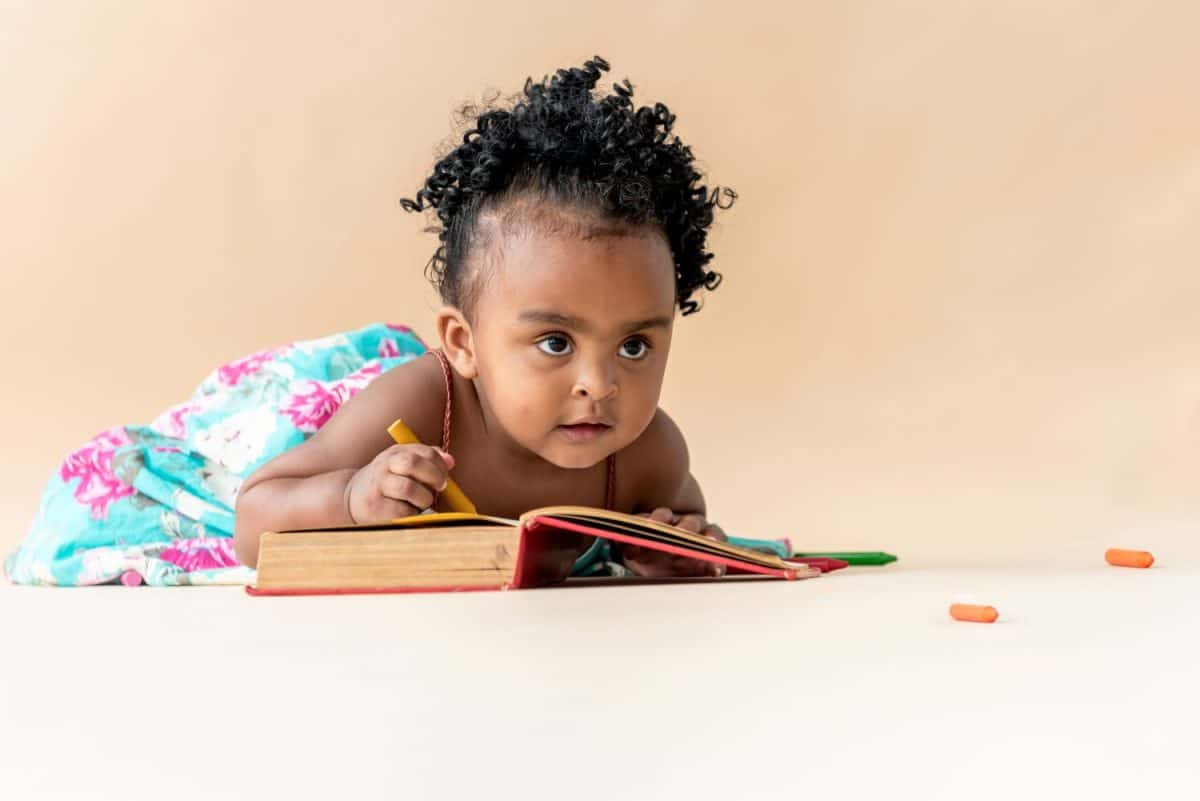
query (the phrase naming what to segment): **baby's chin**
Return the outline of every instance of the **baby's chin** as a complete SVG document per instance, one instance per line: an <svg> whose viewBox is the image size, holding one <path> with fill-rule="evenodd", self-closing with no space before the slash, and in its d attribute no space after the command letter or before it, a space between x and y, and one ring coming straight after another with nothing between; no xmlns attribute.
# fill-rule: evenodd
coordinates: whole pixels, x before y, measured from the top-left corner
<svg viewBox="0 0 1200 801"><path fill-rule="evenodd" d="M615 445L615 438L610 434L597 441L586 443L565 442L558 432L554 432L535 450L542 459L562 469L586 469L591 468L607 459L607 457L620 448Z"/></svg>
<svg viewBox="0 0 1200 801"><path fill-rule="evenodd" d="M558 446L541 451L539 455L546 461L561 469L588 469L603 461L610 455L611 451L598 452L593 448L565 448Z"/></svg>

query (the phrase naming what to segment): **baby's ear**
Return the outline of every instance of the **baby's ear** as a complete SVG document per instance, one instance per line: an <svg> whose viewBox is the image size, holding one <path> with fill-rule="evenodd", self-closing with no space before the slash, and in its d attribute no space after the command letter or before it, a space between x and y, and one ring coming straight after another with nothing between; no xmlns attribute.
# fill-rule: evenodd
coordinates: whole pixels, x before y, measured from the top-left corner
<svg viewBox="0 0 1200 801"><path fill-rule="evenodd" d="M469 322L461 310L449 305L441 307L436 316L436 325L443 350L456 371L465 378L472 379L476 377L478 372L473 331Z"/></svg>

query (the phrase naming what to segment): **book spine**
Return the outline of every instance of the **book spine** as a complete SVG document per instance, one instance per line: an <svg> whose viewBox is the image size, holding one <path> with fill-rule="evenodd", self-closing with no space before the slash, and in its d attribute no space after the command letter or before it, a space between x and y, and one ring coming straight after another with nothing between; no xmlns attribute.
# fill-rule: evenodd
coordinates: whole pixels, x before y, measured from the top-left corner
<svg viewBox="0 0 1200 801"><path fill-rule="evenodd" d="M506 588L521 589L533 586L531 560L529 556L529 539L526 522L522 521L519 525L519 533L517 549L512 577Z"/></svg>

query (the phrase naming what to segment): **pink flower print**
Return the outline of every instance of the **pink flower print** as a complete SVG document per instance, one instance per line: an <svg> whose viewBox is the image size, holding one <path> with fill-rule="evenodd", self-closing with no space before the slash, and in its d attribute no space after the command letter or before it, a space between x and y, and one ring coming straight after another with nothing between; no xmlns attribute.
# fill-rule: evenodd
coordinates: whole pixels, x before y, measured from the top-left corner
<svg viewBox="0 0 1200 801"><path fill-rule="evenodd" d="M341 380L327 384L315 381L309 381L310 390L292 396L282 407L281 413L287 416L298 430L308 433L316 432L345 401L352 397L382 372L378 362L373 361Z"/></svg>
<svg viewBox="0 0 1200 801"><path fill-rule="evenodd" d="M425 343L418 334L416 334L408 325L389 323L385 323L385 326L389 329L408 335L417 340L421 345L425 346Z"/></svg>
<svg viewBox="0 0 1200 801"><path fill-rule="evenodd" d="M285 349L280 347L260 351L222 366L216 371L219 382L230 387L236 386L244 377L257 371L264 364L270 361L279 353Z"/></svg>
<svg viewBox="0 0 1200 801"><path fill-rule="evenodd" d="M232 548L232 539L222 537L198 537L191 539L179 539L159 554L159 558L177 566L188 572L238 566L238 562Z"/></svg>
<svg viewBox="0 0 1200 801"><path fill-rule="evenodd" d="M201 408L201 403L187 402L170 408L153 421L150 427L155 431L166 436L178 439L186 439L188 431L185 416L193 413Z"/></svg>
<svg viewBox="0 0 1200 801"><path fill-rule="evenodd" d="M293 424L298 430L306 432L315 432L322 426L340 405L341 401L320 382L312 381L308 384L313 388L310 392L293 395L281 410L283 414L290 418Z"/></svg>
<svg viewBox="0 0 1200 801"><path fill-rule="evenodd" d="M381 358L392 358L399 356L399 349L394 339L389 338L381 339L378 349L378 356Z"/></svg>
<svg viewBox="0 0 1200 801"><path fill-rule="evenodd" d="M134 494L135 490L120 480L113 471L113 457L117 448L132 443L122 427L117 426L104 432L65 458L60 468L60 477L65 483L74 478L81 479L74 492L74 497L80 503L89 506L92 519L106 519L109 503Z"/></svg>

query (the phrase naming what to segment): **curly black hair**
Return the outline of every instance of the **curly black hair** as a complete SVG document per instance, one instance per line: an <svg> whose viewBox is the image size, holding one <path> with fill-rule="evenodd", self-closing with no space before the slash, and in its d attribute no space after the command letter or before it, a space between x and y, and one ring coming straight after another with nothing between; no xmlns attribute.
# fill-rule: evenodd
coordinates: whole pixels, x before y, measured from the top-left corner
<svg viewBox="0 0 1200 801"><path fill-rule="evenodd" d="M439 160L414 199L400 199L401 206L410 213L432 208L441 224L427 229L438 234L440 243L425 271L444 302L466 309L472 300L464 270L469 250L481 243L477 224L481 212L518 199L532 199L582 211L609 223L606 234L647 226L657 227L665 234L676 269L676 300L684 316L701 308L691 294L701 287L711 291L719 285L722 276L706 267L713 257L704 247L715 207L729 208L737 196L730 188L701 186L691 149L670 133L676 117L661 103L634 109L632 85L627 79L613 85L614 93L597 99L592 92L609 63L597 55L580 68L564 69L536 84L530 77L509 108L463 109L464 118L473 123L457 146Z"/></svg>

